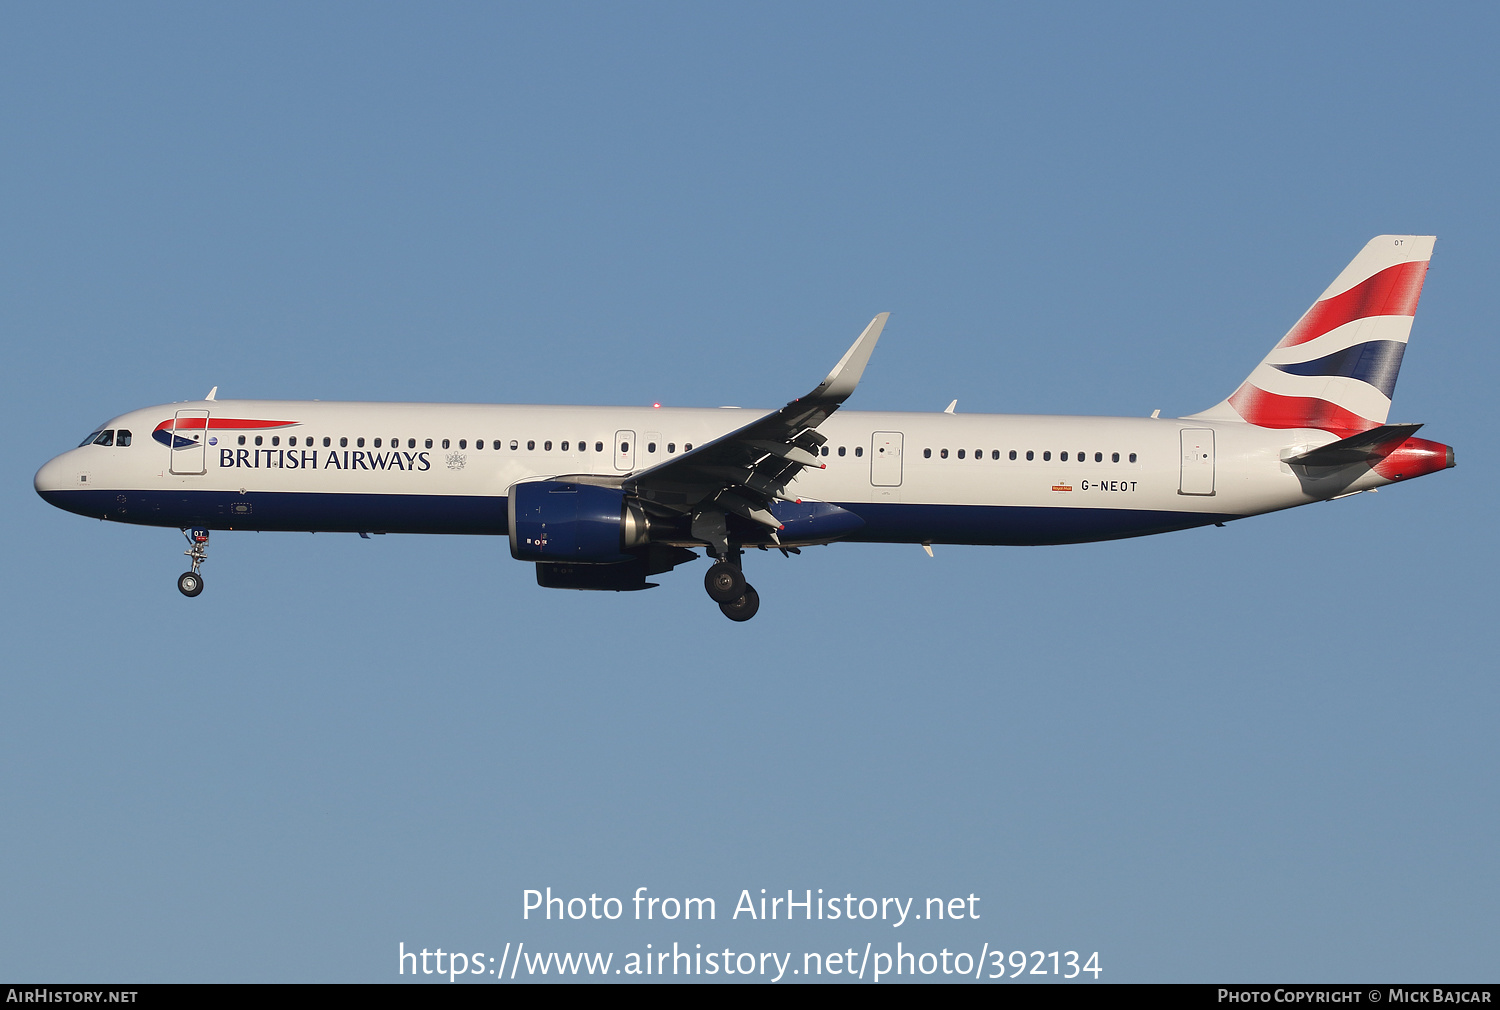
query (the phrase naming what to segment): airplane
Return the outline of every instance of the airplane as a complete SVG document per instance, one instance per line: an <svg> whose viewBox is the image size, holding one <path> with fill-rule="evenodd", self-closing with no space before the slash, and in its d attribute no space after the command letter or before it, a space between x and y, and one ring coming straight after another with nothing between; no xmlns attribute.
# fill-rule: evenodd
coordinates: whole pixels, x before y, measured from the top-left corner
<svg viewBox="0 0 1500 1010"><path fill-rule="evenodd" d="M210 530L506 535L514 559L535 564L538 585L573 590L636 591L656 586L647 580L709 553L705 591L733 622L752 619L761 602L742 572L747 549L797 554L805 547L843 542L977 545L1040 545L1103 541L1200 527L1368 491L1455 466L1452 447L1415 437L1420 423L1387 423L1391 399L1436 238L1386 235L1371 240L1232 394L1212 408L1179 418L1020 415L854 411L840 410L858 384L889 315L877 315L819 385L775 411L699 408L232 400L204 399L138 409L113 418L37 471L34 488L55 507L101 520L181 529L192 568L177 579L183 596L199 595Z"/></svg>

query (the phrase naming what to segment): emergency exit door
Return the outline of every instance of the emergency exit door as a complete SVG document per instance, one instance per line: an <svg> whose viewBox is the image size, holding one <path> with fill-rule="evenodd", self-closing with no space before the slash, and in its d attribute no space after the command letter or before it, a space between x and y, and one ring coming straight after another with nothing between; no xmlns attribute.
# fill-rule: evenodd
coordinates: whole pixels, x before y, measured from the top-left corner
<svg viewBox="0 0 1500 1010"><path fill-rule="evenodd" d="M635 432L631 430L621 430L616 432L614 446L614 465L617 470L627 471L633 470L635 465Z"/></svg>
<svg viewBox="0 0 1500 1010"><path fill-rule="evenodd" d="M903 432L876 432L872 435L871 456L871 482L873 486L881 486L892 487L902 485L902 458Z"/></svg>

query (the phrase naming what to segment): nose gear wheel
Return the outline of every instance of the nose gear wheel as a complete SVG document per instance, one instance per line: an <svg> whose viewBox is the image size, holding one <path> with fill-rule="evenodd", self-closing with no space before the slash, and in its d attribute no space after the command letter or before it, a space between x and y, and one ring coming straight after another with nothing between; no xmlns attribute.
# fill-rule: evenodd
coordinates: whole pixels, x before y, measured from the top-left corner
<svg viewBox="0 0 1500 1010"><path fill-rule="evenodd" d="M182 531L190 546L189 550L183 553L191 559L191 570L182 574L177 581L178 590L186 597L195 597L202 592L204 583L198 568L206 561L206 552L209 539L209 530L202 528L194 528Z"/></svg>

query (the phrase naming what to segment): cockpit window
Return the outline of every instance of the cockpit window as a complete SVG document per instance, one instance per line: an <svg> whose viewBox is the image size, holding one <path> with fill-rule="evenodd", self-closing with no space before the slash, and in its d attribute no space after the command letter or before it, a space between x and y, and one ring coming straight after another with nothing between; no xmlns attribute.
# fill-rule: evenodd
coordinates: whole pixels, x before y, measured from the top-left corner
<svg viewBox="0 0 1500 1010"><path fill-rule="evenodd" d="M92 432L83 440L79 443L79 447L92 444L96 438L102 434L102 430L97 429Z"/></svg>
<svg viewBox="0 0 1500 1010"><path fill-rule="evenodd" d="M132 434L130 430L122 429L117 432L116 445L122 447L126 447L131 444Z"/></svg>
<svg viewBox="0 0 1500 1010"><path fill-rule="evenodd" d="M93 444L104 446L110 446L114 444L114 438L115 434L114 430L107 430L102 432L93 440Z"/></svg>

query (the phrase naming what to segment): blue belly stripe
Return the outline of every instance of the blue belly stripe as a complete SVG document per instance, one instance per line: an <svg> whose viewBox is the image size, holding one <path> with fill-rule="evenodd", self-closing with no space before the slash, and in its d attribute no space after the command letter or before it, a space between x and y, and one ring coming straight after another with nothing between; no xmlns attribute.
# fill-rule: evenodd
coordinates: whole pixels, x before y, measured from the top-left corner
<svg viewBox="0 0 1500 1010"><path fill-rule="evenodd" d="M505 496L415 495L302 492L145 491L75 490L42 492L42 497L57 508L94 518L151 526L242 530L507 535ZM921 543L1023 546L1088 542L1148 535L1227 521L1241 516L1212 513L1130 509L888 503L836 503L866 522L845 539L852 542Z"/></svg>

